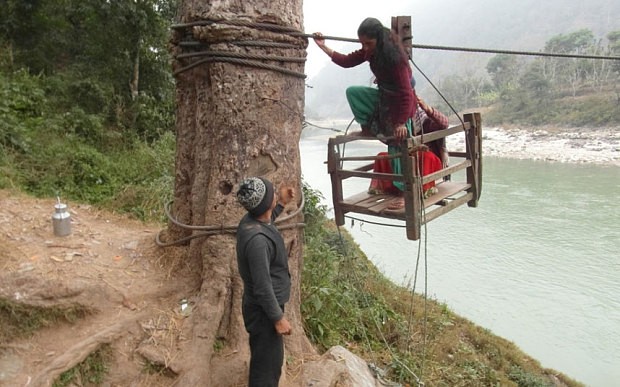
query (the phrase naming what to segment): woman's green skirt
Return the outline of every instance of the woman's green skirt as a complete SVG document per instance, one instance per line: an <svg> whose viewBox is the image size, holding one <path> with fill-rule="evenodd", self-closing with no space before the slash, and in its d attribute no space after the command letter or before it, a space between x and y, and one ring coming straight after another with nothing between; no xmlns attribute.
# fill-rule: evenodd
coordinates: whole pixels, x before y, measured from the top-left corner
<svg viewBox="0 0 620 387"><path fill-rule="evenodd" d="M379 107L380 99L379 91L377 88L361 86L352 86L346 89L347 100L354 116L355 121L365 128L369 129L376 135L377 131L371 121L376 120L376 112ZM394 174L402 175L401 161L398 157L391 160L392 170ZM388 153L392 155L400 152L401 146L388 145ZM410 136L412 132L412 121L410 117L405 124ZM400 190L404 190L404 182L393 181L393 185Z"/></svg>

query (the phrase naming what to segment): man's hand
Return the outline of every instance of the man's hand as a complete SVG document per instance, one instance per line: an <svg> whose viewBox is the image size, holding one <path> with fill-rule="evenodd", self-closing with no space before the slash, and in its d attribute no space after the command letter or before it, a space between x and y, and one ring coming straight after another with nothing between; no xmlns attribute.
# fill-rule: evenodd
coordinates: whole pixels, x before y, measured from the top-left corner
<svg viewBox="0 0 620 387"><path fill-rule="evenodd" d="M290 324L287 319L284 316L282 319L278 320L275 324L275 328L277 333L281 335L290 335L292 331L292 328Z"/></svg>
<svg viewBox="0 0 620 387"><path fill-rule="evenodd" d="M284 206L288 204L290 202L295 198L295 189L292 187L288 186L284 184L281 184L279 188L279 202Z"/></svg>

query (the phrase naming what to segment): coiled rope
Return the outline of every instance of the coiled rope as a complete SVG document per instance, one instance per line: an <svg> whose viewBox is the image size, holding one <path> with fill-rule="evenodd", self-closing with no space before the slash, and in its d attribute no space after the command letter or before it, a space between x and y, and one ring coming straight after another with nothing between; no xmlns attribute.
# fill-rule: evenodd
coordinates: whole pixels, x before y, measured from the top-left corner
<svg viewBox="0 0 620 387"><path fill-rule="evenodd" d="M161 247L167 247L175 245L179 245L193 239L211 236L211 235L234 234L236 233L238 225L192 225L183 223L172 216L170 209L172 201L164 205L164 211L169 221L173 224L185 230L200 231L204 232L195 233L189 236L168 242L162 242L161 235L165 229L159 231L155 238L156 244ZM302 189L301 194L301 204L292 212L284 216L278 218L273 222L278 230L284 230L296 228L301 228L305 227L305 223L294 223L278 226L281 224L295 217L303 211L305 204L305 196Z"/></svg>
<svg viewBox="0 0 620 387"><path fill-rule="evenodd" d="M289 69L277 65L264 63L264 61L279 62L305 63L306 57L296 57L261 55L247 53L206 50L197 52L187 53L176 55L175 59L180 60L197 57L202 57L204 58L174 70L173 75L175 76L203 64L213 62L219 62L230 63L238 65L263 69L281 73L290 76L298 78L305 79L306 75L302 72ZM252 28L277 33L286 34L292 36L299 36L299 31L291 27L267 23L259 23L242 20L236 20L215 19L211 20L204 20L172 25L171 29L180 30L201 26L208 26L218 24ZM258 41L236 41L232 40L229 43L240 46L270 47L288 49L296 49L301 46L289 43ZM178 46L182 48L199 48L203 46L203 42L190 40L178 42Z"/></svg>

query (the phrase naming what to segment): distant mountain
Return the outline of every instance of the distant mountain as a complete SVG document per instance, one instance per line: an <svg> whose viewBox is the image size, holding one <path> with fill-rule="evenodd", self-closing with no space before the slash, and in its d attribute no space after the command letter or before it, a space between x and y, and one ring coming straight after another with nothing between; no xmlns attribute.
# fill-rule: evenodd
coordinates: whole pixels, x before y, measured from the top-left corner
<svg viewBox="0 0 620 387"><path fill-rule="evenodd" d="M517 2L497 0L443 0L439 1L416 1L409 11L398 15L412 15L413 44L523 51L541 51L548 40L557 35L570 33L584 28L589 29L599 38L604 39L608 32L620 29L620 0L522 0ZM348 85L369 85L372 77L367 64L351 69L343 69L330 63L313 77L307 80L306 107L308 118L344 118L352 116L343 93ZM486 75L485 65L494 54L468 53L447 51L414 49L413 60L435 85L450 74ZM418 92L423 96L434 92L418 71L414 69ZM350 51L360 46L351 44Z"/></svg>

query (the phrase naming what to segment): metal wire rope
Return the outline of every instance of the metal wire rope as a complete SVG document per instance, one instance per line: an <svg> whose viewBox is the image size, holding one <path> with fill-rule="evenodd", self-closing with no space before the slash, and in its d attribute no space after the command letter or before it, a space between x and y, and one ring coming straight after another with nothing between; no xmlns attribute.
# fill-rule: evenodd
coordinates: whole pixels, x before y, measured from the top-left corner
<svg viewBox="0 0 620 387"><path fill-rule="evenodd" d="M182 54L177 55L176 58L187 58L204 56L219 57L243 58L250 59L254 59L272 61L291 62L304 63L306 60L306 58L299 57L295 57L275 56L269 55L251 54L234 52L220 51L214 51L209 50L205 51L201 51Z"/></svg>
<svg viewBox="0 0 620 387"><path fill-rule="evenodd" d="M614 60L620 60L620 56L607 56L591 55L571 54L542 52L524 51L503 50L497 49L470 48L460 47L440 46L430 45L412 44L411 47L421 49L456 51L468 52L501 54L516 55L532 56L553 57L566 58L589 59Z"/></svg>
<svg viewBox="0 0 620 387"><path fill-rule="evenodd" d="M255 46L260 47L283 48L289 48L296 49L300 47L294 44L277 42L261 41L236 41L233 43L237 46ZM193 40L189 40L185 41L181 41L177 44L182 47L197 47L205 45L202 42Z"/></svg>
<svg viewBox="0 0 620 387"><path fill-rule="evenodd" d="M306 75L302 73L280 67L279 66L269 65L259 62L242 59L238 58L226 57L213 57L209 58L202 59L191 64L174 71L173 75L177 75L181 73L191 69L202 64L210 62L221 62L230 63L265 69L274 71L278 72L295 77L305 79Z"/></svg>
<svg viewBox="0 0 620 387"><path fill-rule="evenodd" d="M161 241L161 235L164 230L160 230L156 236L155 239L156 244L160 247L167 247L177 245L186 242L190 240L213 235L232 234L236 234L236 228L233 230L228 229L224 229L217 231L209 231L198 233L182 238L169 242L165 242ZM305 223L294 223L277 227L279 231L296 228L301 228L305 227Z"/></svg>
<svg viewBox="0 0 620 387"><path fill-rule="evenodd" d="M203 20L185 23L175 24L170 27L173 29L182 29L190 27L198 26L202 26L216 24L224 24L236 26L240 26L258 28L272 31L281 32L286 32L297 33L300 31L292 27L283 26L275 24L269 23L260 23L237 19L236 20L218 19L211 19L207 20Z"/></svg>
<svg viewBox="0 0 620 387"><path fill-rule="evenodd" d="M228 53L212 51L206 51L198 53L179 54L176 58L183 58L209 55L210 57L197 61L174 71L173 75L178 75L195 67L205 63L214 62L223 62L264 69L273 71L298 78L305 79L306 75L302 72L293 71L279 66L265 64L260 62L245 59L253 59L293 62L305 62L305 58L295 58L264 56L258 55L232 52ZM290 27L267 23L259 23L242 20L223 20L204 20L172 25L171 29L183 29L196 26L203 26L215 24L224 24L262 29L274 32L287 33L299 33L297 29ZM181 46L188 46L187 42L181 42ZM243 41L243 45L250 45L248 41ZM263 43L258 45L265 45Z"/></svg>
<svg viewBox="0 0 620 387"><path fill-rule="evenodd" d="M235 234L237 229L237 225L210 225L196 226L183 223L174 218L170 211L170 206L173 202L171 201L164 205L164 212L170 222L183 229L192 230L200 230L205 232L192 235L169 242L162 242L160 236L166 230L160 230L155 239L157 245L161 247L165 247L179 244L196 238L228 233ZM305 196L303 190L301 192L301 201L299 207L289 214L282 217L278 217L274 222L279 231L280 230L305 227L305 223L296 223L288 225L278 226L280 224L295 217L302 212L305 206Z"/></svg>
<svg viewBox="0 0 620 387"><path fill-rule="evenodd" d="M470 48L462 47L416 44L405 45L406 47L421 49L470 52L502 54L532 56L554 57L565 58L588 59L615 60L620 60L620 56L589 55L558 53L547 52L521 51L498 49ZM359 43L358 39L345 38L330 36L322 36L323 39ZM313 38L315 34L296 34L292 33L288 35ZM411 37L409 37L402 40L411 40Z"/></svg>

